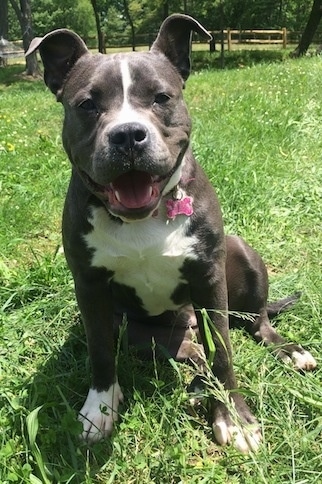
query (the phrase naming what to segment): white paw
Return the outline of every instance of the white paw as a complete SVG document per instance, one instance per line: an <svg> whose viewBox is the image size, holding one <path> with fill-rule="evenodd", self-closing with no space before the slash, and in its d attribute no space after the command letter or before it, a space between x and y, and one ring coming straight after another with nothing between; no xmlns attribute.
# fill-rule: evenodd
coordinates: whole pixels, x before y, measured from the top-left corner
<svg viewBox="0 0 322 484"><path fill-rule="evenodd" d="M213 425L213 431L216 439L218 443L222 445L231 444L239 451L245 454L249 453L250 451L255 452L257 451L261 441L261 433L259 428L257 424L250 424L242 428L235 425L228 425L223 419L218 419Z"/></svg>
<svg viewBox="0 0 322 484"><path fill-rule="evenodd" d="M295 351L291 354L291 358L295 369L303 370L307 370L310 371L316 368L317 364L316 361L312 355L307 351L303 350L302 352Z"/></svg>
<svg viewBox="0 0 322 484"><path fill-rule="evenodd" d="M89 442L96 442L110 435L113 429L113 423L118 419L118 406L120 401L123 401L123 395L117 381L108 390L99 392L94 389L90 389L86 400L81 410L80 411L78 419L83 423L83 431L81 435L81 438Z"/></svg>

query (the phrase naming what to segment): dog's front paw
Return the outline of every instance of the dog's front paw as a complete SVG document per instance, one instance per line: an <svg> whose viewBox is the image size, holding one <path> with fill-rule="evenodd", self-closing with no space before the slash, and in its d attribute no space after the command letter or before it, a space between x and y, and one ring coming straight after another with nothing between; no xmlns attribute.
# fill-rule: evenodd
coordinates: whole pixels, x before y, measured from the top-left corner
<svg viewBox="0 0 322 484"><path fill-rule="evenodd" d="M291 354L291 358L295 369L300 370L312 371L316 368L317 364L316 360L314 358L311 354L311 353L307 351L300 348L300 351L295 351Z"/></svg>
<svg viewBox="0 0 322 484"><path fill-rule="evenodd" d="M250 451L255 452L257 451L261 441L261 433L257 424L249 424L246 426L241 427L229 422L225 419L217 419L217 421L213 423L213 430L215 438L220 445L232 444L239 452L246 454L250 452Z"/></svg>
<svg viewBox="0 0 322 484"><path fill-rule="evenodd" d="M108 391L103 391L99 392L94 389L90 389L86 400L79 414L79 419L83 424L83 431L81 435L81 438L91 443L96 442L110 435L113 429L113 423L118 419L118 406L121 401L123 401L123 394L117 381L111 385Z"/></svg>
<svg viewBox="0 0 322 484"><path fill-rule="evenodd" d="M240 452L246 454L251 451L256 452L260 444L262 438L260 428L257 421L250 411L246 404L243 402L242 406L233 408L234 417L233 419L228 410L222 403L217 403L214 409L214 418L212 427L214 435L218 443L221 445L231 444Z"/></svg>
<svg viewBox="0 0 322 484"><path fill-rule="evenodd" d="M312 371L317 367L317 363L315 359L310 352L306 351L301 346L290 344L285 347L278 350L277 355L285 362L283 363L289 364L293 366L295 370Z"/></svg>

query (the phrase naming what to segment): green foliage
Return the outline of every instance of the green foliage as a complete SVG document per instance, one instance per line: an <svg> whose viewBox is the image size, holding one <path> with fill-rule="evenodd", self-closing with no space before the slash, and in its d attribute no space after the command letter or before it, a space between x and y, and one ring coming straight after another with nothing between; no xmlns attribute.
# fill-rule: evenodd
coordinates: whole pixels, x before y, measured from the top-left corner
<svg viewBox="0 0 322 484"><path fill-rule="evenodd" d="M35 36L41 36L52 30L59 28L69 28L75 31L80 35L85 38L91 35L95 35L95 24L92 6L89 0L65 0L62 2L59 0L34 0L31 2L33 26ZM14 13L10 7L9 1L9 35L10 39L17 39L21 38L21 31Z"/></svg>
<svg viewBox="0 0 322 484"><path fill-rule="evenodd" d="M81 0L77 1L73 0L65 0L62 2L55 0L37 0L37 2L33 2L32 8L34 29L35 35L41 36L52 30L59 28L69 28L75 31L81 36L86 37L91 33L95 33L95 26L93 12L90 2L87 0Z"/></svg>
<svg viewBox="0 0 322 484"><path fill-rule="evenodd" d="M187 0L187 8L185 12L183 2L177 1L169 2L168 14L180 12L194 16L210 30L217 30L228 27L237 29L266 28L279 28L286 27L290 30L297 31L304 29L311 7L310 3L299 0L284 2L277 0L264 1L252 0L246 0L240 3L240 0L217 1L202 0L197 2ZM128 0L129 11L137 34L155 34L164 18L165 13L163 0L152 2L145 0ZM130 30L124 11L122 2L103 2L105 9L102 13L102 21L105 26L107 37L115 36L121 18L125 26L121 32L123 37L130 36ZM116 26L114 29L114 21Z"/></svg>
<svg viewBox="0 0 322 484"><path fill-rule="evenodd" d="M241 29L260 29L258 28L270 29L286 27L290 30L302 30L306 24L311 8L311 2L295 1L267 0L247 0L241 1L237 0L223 1L224 26L228 26L232 28ZM220 16L220 7L218 7L216 13L218 19Z"/></svg>
<svg viewBox="0 0 322 484"><path fill-rule="evenodd" d="M195 17L210 30L215 30L225 27L240 29L261 28L280 28L285 27L291 31L302 31L309 16L312 2L304 2L300 0L290 0L282 2L281 0L222 0L201 0L197 2L193 0L165 2L161 0L152 1L146 0L127 0L127 5L137 34L155 34L164 18L166 11L165 6L167 2L169 14L178 12L190 14ZM93 9L90 0L67 0L63 2L59 0L32 0L33 26L36 35L42 35L53 29L63 27L72 29L79 33L82 37L87 38L96 34ZM97 5L102 27L106 35L107 40L111 39L110 43L115 43L114 39L118 34L118 44L122 43L121 35L126 38L128 44L130 37L130 28L128 20L125 14L124 2L117 0L97 0ZM9 1L9 27L10 39L21 38L21 31ZM184 12L184 2L187 10Z"/></svg>
<svg viewBox="0 0 322 484"><path fill-rule="evenodd" d="M249 67L240 63L239 68L225 71L205 69L190 76L184 93L193 119L193 148L215 187L221 202L227 232L239 233L260 252L269 265L272 299L300 290L304 293L296 308L279 318L279 331L286 337L301 343L312 352L320 365L314 373L304 375L280 363L265 349L237 330L231 332L236 375L246 399L263 426L263 443L257 455L242 456L231 448L220 448L213 439L203 406L192 415L185 388L192 378L192 370L183 365L142 362L132 349L118 360L119 378L125 397L120 419L110 440L88 447L78 440L80 426L76 417L88 389L89 373L85 339L74 297L73 284L60 247L60 217L71 168L61 147L60 133L62 110L42 82L25 80L19 76L20 66L0 69L0 171L1 175L0 226L0 430L0 483L7 483L109 483L230 484L322 482L321 407L322 374L320 353L321 339L321 314L322 180L321 157L322 148L321 59L316 57Z"/></svg>

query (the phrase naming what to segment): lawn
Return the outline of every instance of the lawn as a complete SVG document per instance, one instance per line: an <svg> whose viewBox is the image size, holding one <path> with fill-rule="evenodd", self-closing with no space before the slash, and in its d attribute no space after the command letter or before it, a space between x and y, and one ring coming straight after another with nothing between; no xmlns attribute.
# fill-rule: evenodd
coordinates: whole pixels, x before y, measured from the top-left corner
<svg viewBox="0 0 322 484"><path fill-rule="evenodd" d="M120 419L110 440L88 447L78 440L77 414L87 393L90 373L83 330L74 298L72 281L61 250L60 222L62 207L70 172L69 163L62 149L60 137L62 110L42 82L26 80L20 75L21 65L0 69L0 211L0 483L108 483L131 484L270 483L322 483L322 376L320 350L321 341L322 245L322 76L322 58L316 57L221 71L202 71L192 74L184 93L193 119L193 145L195 153L207 172L220 198L227 232L241 235L262 254L269 268L272 300L301 289L302 297L295 309L279 318L278 329L286 337L300 343L312 352L319 365L314 373L302 374L276 360L267 349L257 346L239 329L231 332L237 378L251 408L262 424L263 443L257 455L242 456L230 447L221 448L213 440L210 427L203 412L191 415L185 389L192 371L184 365L144 363L137 358L134 350L123 351L119 360L119 378L125 397Z"/></svg>

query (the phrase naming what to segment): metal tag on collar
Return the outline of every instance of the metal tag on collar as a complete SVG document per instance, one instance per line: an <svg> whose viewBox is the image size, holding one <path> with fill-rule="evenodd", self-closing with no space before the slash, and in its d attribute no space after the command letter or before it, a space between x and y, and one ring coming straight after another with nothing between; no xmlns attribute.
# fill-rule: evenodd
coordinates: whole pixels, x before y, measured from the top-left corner
<svg viewBox="0 0 322 484"><path fill-rule="evenodd" d="M177 185L174 189L173 194L172 196L173 200L180 200L182 199L184 194L181 188Z"/></svg>

